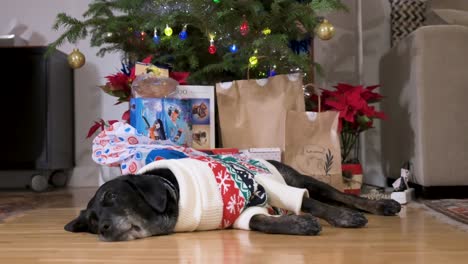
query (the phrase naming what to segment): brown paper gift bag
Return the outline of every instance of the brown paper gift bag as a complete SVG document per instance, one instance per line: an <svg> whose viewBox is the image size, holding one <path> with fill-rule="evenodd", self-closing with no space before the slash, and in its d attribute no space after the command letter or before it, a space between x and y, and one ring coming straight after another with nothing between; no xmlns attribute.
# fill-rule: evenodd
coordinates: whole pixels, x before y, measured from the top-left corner
<svg viewBox="0 0 468 264"><path fill-rule="evenodd" d="M222 147L243 149L252 148L259 148L278 147L284 150L285 142L285 130L286 114L288 110L301 111L305 111L305 107L304 96L302 86L302 79L299 74L294 74L290 75L279 75L267 79L255 80L241 80L230 83L220 83L216 85L217 104L219 117L220 141Z"/></svg>
<svg viewBox="0 0 468 264"><path fill-rule="evenodd" d="M324 112L304 112L288 111L286 121L286 146L284 156L284 162L303 174L313 177L328 184L341 191L345 190L342 175L340 140L338 132L339 112L330 111Z"/></svg>

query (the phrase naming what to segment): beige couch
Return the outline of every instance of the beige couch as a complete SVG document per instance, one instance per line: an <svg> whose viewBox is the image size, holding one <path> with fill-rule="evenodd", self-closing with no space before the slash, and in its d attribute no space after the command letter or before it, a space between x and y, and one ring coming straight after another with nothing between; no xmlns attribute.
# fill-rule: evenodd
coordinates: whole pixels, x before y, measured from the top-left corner
<svg viewBox="0 0 468 264"><path fill-rule="evenodd" d="M413 182L424 187L439 186L468 186L468 0L432 0L428 12L426 26L421 27L399 42L382 58L380 68L382 92L386 97L381 107L388 114L389 120L382 122L382 149L383 165L386 177L395 178L399 176L402 164L407 161L412 162Z"/></svg>

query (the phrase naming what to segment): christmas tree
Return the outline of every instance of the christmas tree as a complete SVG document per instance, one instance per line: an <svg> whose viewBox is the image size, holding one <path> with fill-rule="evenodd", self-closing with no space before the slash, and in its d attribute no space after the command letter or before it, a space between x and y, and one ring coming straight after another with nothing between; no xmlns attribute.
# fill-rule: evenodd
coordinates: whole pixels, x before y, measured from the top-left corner
<svg viewBox="0 0 468 264"><path fill-rule="evenodd" d="M91 46L100 48L97 55L102 56L110 52L120 52L130 64L140 60L153 54L153 64L166 67L173 71L191 72L189 82L200 84L239 79L264 77L295 71L309 72L314 65L309 52L315 29L324 22L324 18L317 15L332 11L347 9L339 0L175 0L96 0L91 3L81 20L62 13L58 14L54 29L65 29L64 33L49 46L52 50L66 41L73 43L90 36Z"/></svg>

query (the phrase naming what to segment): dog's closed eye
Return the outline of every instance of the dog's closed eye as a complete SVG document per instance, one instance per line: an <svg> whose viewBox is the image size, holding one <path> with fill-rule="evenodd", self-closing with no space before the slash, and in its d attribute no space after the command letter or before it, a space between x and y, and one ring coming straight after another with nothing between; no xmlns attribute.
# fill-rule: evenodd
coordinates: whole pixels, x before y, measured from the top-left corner
<svg viewBox="0 0 468 264"><path fill-rule="evenodd" d="M117 196L115 193L111 192L106 192L102 197L100 201L101 201L101 205L105 207L113 206L115 201L117 197Z"/></svg>

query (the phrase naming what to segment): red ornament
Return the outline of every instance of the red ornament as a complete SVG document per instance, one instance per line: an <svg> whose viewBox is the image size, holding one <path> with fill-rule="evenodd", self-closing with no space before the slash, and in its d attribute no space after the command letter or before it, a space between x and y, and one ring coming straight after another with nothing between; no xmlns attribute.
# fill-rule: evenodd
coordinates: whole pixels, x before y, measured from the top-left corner
<svg viewBox="0 0 468 264"><path fill-rule="evenodd" d="M208 52L213 55L214 54L216 53L217 49L214 44L211 44L208 49Z"/></svg>
<svg viewBox="0 0 468 264"><path fill-rule="evenodd" d="M242 36L246 36L249 32L249 25L247 21L247 20L244 19L244 20L240 27L240 32Z"/></svg>

